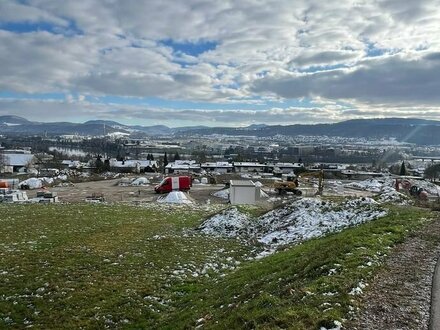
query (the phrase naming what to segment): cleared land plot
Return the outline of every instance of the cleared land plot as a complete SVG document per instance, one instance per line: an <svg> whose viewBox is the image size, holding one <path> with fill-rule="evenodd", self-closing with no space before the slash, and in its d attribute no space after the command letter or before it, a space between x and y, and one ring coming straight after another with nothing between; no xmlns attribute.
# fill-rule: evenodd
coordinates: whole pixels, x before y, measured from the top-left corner
<svg viewBox="0 0 440 330"><path fill-rule="evenodd" d="M388 216L320 239L314 239L259 260L252 259L256 248L239 240L207 236L193 230L209 215L219 210L219 206L189 208L184 206L148 205L144 207L117 205L0 205L0 280L0 327L9 326L19 328L31 325L46 329L64 328L143 327L191 328L203 324L205 328L282 328L309 329L335 326L334 321L344 321L357 308L358 296L383 262L391 246L401 241L412 231L428 222L430 212L412 208L393 208Z"/></svg>
<svg viewBox="0 0 440 330"><path fill-rule="evenodd" d="M119 186L120 179L107 179L109 180L91 181L76 183L72 186L60 186L50 187L49 190L57 193L61 201L75 203L80 202L84 202L85 198L94 194L103 194L107 202L152 202L157 200L160 195L154 192L154 185L158 183L153 181L151 184L144 186ZM209 199L218 203L226 203L226 201L210 195L211 193L224 188L224 185L202 185L194 184L189 193L198 203L205 203ZM38 190L27 190L28 197L35 197Z"/></svg>

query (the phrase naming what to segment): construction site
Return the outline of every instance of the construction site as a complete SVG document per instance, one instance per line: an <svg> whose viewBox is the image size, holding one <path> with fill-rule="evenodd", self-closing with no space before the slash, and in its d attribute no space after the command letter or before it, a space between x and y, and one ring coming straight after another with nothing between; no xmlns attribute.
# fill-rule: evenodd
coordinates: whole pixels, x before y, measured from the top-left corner
<svg viewBox="0 0 440 330"><path fill-rule="evenodd" d="M398 176L386 176L360 180L345 180L325 179L324 171L303 172L297 176L293 174L284 175L280 178L264 178L260 176L256 176L233 174L224 174L216 176L167 176L154 173L140 177L133 174L108 176L100 180L92 181L87 181L72 183L65 175L62 180L55 180L51 178L30 178L20 182L16 179L0 180L0 201L13 203L58 202L70 203L93 202L120 203L154 203L160 201L164 195L180 191L185 198L184 203L204 204L208 203L221 204L240 204L263 205L268 207L294 199L317 196L328 197L366 197L383 196L391 201L405 199L421 202L436 202L439 198L438 185L418 177ZM172 186L171 181L176 182L188 178L186 182ZM170 181L169 186L165 186L168 177ZM180 203L177 199L174 203Z"/></svg>

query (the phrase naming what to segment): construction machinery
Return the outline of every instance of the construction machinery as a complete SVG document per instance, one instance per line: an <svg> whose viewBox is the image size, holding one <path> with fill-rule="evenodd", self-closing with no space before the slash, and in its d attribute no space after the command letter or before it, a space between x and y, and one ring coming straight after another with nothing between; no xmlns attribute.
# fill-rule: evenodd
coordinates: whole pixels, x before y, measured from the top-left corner
<svg viewBox="0 0 440 330"><path fill-rule="evenodd" d="M427 200L428 198L428 192L423 188L422 188L415 184L410 180L406 177L401 177L403 178L396 178L395 185L396 190L399 191L402 189L408 193L411 196L417 199L422 200Z"/></svg>
<svg viewBox="0 0 440 330"><path fill-rule="evenodd" d="M295 195L300 196L302 195L302 191L298 189L299 185L299 181L298 178L292 176L288 176L287 179L288 180L276 182L274 184L274 188L277 193L281 195L291 191ZM322 170L320 171L306 172L299 174L299 179L310 178L318 178L318 189L315 195L322 195L323 191L323 187L324 175Z"/></svg>
<svg viewBox="0 0 440 330"><path fill-rule="evenodd" d="M299 196L302 195L302 191L296 188L300 185L299 184L297 179L293 180L294 179L289 180L290 178L289 176L287 181L276 181L273 186L276 192L280 195L286 194L287 192L291 192L295 195Z"/></svg>

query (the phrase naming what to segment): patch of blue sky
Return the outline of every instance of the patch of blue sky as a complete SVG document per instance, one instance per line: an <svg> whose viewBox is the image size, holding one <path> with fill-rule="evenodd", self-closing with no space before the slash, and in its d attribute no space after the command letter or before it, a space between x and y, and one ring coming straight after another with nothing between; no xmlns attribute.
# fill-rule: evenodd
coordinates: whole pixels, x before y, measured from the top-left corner
<svg viewBox="0 0 440 330"><path fill-rule="evenodd" d="M208 51L213 50L218 46L218 43L214 41L209 41L187 42L181 42L175 41L171 39L167 39L159 41L159 43L165 46L172 48L175 53L181 53L197 57L201 54Z"/></svg>
<svg viewBox="0 0 440 330"><path fill-rule="evenodd" d="M316 66L312 66L304 68L299 68L297 71L301 73L313 73L323 71L327 71L345 68L348 68L349 66L345 64L335 64L333 65L328 65Z"/></svg>
<svg viewBox="0 0 440 330"><path fill-rule="evenodd" d="M384 55L390 52L390 49L384 48L380 48L376 47L373 43L366 43L366 49L365 47L366 57L376 57Z"/></svg>
<svg viewBox="0 0 440 330"><path fill-rule="evenodd" d="M22 22L0 22L0 29L8 31L19 34L25 33L38 32L44 31L53 34L61 34L66 36L77 35L83 34L81 30L76 26L75 22L69 20L69 24L66 26L62 26L54 24L47 22L30 22L24 21Z"/></svg>

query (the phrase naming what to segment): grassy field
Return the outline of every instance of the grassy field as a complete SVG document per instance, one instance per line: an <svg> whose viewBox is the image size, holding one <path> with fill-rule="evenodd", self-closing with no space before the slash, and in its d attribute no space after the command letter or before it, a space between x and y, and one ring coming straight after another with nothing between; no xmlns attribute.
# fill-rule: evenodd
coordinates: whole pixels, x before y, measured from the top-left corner
<svg viewBox="0 0 440 330"><path fill-rule="evenodd" d="M315 239L259 260L247 260L256 248L237 240L206 237L193 230L205 218L218 210L213 207L192 209L184 207L154 206L147 207L92 205L0 205L0 327L22 328L28 326L41 329L78 328L193 328L201 324L205 328L233 329L238 328L275 328L316 329L322 326L331 328L336 320L347 318L357 307L357 297L384 259L390 248L426 222L430 215L428 211L412 208L392 208L389 215L364 225L319 239ZM248 212L258 214L258 210L253 209Z"/></svg>

